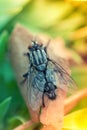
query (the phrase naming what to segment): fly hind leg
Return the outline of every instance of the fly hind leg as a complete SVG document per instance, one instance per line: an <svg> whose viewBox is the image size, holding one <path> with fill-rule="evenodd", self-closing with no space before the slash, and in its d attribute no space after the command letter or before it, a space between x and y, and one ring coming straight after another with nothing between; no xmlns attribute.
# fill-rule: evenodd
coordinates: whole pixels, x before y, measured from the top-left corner
<svg viewBox="0 0 87 130"><path fill-rule="evenodd" d="M42 107L45 107L44 98L44 93L43 91L42 100Z"/></svg>

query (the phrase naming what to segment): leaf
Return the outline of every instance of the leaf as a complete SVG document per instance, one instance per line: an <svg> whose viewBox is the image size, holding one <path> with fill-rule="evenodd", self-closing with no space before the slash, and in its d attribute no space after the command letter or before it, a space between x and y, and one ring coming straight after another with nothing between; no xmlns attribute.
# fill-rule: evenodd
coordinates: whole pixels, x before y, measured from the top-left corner
<svg viewBox="0 0 87 130"><path fill-rule="evenodd" d="M35 20L36 21L35 23L39 26L43 28L43 27L47 27L52 25L55 24L56 20L60 20L65 17L71 12L72 12L73 8L69 3L65 3L62 1L48 1L42 0L44 1L38 0L36 1L34 1L34 3L30 11L30 15L33 21ZM40 17L35 17L38 16ZM28 8L29 10L29 7Z"/></svg>
<svg viewBox="0 0 87 130"><path fill-rule="evenodd" d="M36 0L33 0L29 3L28 3L26 7L17 15L16 19L14 19L14 23L18 23L17 22L21 23L26 26L30 29L34 31L35 33L35 31L39 31L39 32L45 28L51 27L52 26L56 23L58 22L56 21L61 21L61 19L66 17L68 15L73 11L73 9L72 5L68 4L70 3L65 3L62 1L55 1L57 2L48 1L42 0L44 1L39 0L35 1ZM53 15L50 15L51 14Z"/></svg>
<svg viewBox="0 0 87 130"><path fill-rule="evenodd" d="M83 108L85 109L81 109L70 114L64 117L64 122L63 129L61 130L87 130L87 108Z"/></svg>
<svg viewBox="0 0 87 130"><path fill-rule="evenodd" d="M85 56L87 55L87 47L86 40L83 39L85 38L78 40L74 42L73 49L79 53L80 55ZM87 35L87 32L86 33ZM87 36L86 35L86 37L87 37Z"/></svg>
<svg viewBox="0 0 87 130"><path fill-rule="evenodd" d="M17 121L18 122L25 123L25 119L23 117L19 116L16 116L12 117L10 120L9 118L9 122L13 123L13 122Z"/></svg>
<svg viewBox="0 0 87 130"><path fill-rule="evenodd" d="M87 66L85 65L82 65L78 66L72 67L72 78L73 76L77 84L79 89L83 88L84 85L84 87L87 86Z"/></svg>
<svg viewBox="0 0 87 130"><path fill-rule="evenodd" d="M72 54L72 58L75 62L79 64L83 63L83 61L80 55L76 52L72 50L70 50Z"/></svg>
<svg viewBox="0 0 87 130"><path fill-rule="evenodd" d="M61 20L61 24L60 22L58 28L60 31L67 31L65 30L69 31L72 31L76 29L78 27L82 25L83 25L84 21L85 23L85 17L80 13L76 12L72 14L71 14L68 18L62 21Z"/></svg>
<svg viewBox="0 0 87 130"><path fill-rule="evenodd" d="M4 100L4 101L0 103L0 123L2 121L5 116L7 112L12 98L10 97L8 97L8 98Z"/></svg>
<svg viewBox="0 0 87 130"><path fill-rule="evenodd" d="M0 61L4 60L6 50L8 38L9 38L8 33L7 31L3 31L1 35L0 36Z"/></svg>
<svg viewBox="0 0 87 130"><path fill-rule="evenodd" d="M0 0L0 6L1 6L0 10L0 14L5 14L3 13L11 14L21 9L24 4L28 2L28 0L14 0L16 1L12 0L6 0L8 1L3 0ZM4 7L4 8L3 9L3 7Z"/></svg>
<svg viewBox="0 0 87 130"><path fill-rule="evenodd" d="M2 30L5 25L16 15L20 12L21 12L21 11L23 8L25 4L29 2L29 0L14 0L16 1L12 0L6 0L8 1L4 0L0 0L0 30Z"/></svg>

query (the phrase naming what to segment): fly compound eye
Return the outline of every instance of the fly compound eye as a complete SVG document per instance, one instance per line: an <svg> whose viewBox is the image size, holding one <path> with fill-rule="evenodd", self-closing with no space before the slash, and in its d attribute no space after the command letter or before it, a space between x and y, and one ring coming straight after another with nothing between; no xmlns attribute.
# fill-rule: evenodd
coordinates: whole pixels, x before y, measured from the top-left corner
<svg viewBox="0 0 87 130"><path fill-rule="evenodd" d="M36 42L32 40L32 41L31 45L32 43L32 47L35 43Z"/></svg>
<svg viewBox="0 0 87 130"><path fill-rule="evenodd" d="M38 44L38 42L36 41L33 43Z"/></svg>

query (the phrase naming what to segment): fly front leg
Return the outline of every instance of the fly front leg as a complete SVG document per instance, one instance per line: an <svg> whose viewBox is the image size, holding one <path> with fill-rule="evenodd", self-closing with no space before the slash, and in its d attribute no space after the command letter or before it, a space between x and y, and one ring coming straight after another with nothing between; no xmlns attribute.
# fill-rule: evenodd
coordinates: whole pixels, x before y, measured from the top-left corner
<svg viewBox="0 0 87 130"><path fill-rule="evenodd" d="M29 74L28 73L28 72L22 75L24 76L22 77L27 78Z"/></svg>
<svg viewBox="0 0 87 130"><path fill-rule="evenodd" d="M24 53L24 57L25 56L29 57L29 53L27 52L28 53Z"/></svg>
<svg viewBox="0 0 87 130"><path fill-rule="evenodd" d="M24 84L27 80L29 75L28 71L27 73L23 74L24 80L22 80L21 84Z"/></svg>

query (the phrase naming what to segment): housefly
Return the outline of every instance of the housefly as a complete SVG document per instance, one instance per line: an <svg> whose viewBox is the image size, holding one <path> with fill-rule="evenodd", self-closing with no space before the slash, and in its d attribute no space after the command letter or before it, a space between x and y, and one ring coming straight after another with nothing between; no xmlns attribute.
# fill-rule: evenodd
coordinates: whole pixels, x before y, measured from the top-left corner
<svg viewBox="0 0 87 130"><path fill-rule="evenodd" d="M29 60L29 67L27 73L26 73L23 75L24 79L23 81L26 81L27 79L28 96L28 101L30 106L33 110L37 110L40 106L45 106L44 97L45 94L50 100L55 100L58 95L56 94L56 90L59 88L63 89L65 92L67 88L63 87L67 85L71 90L70 91L75 89L76 87L76 85L74 81L66 71L64 68L64 66L60 59L57 64L53 59L50 59L47 53L47 46L45 47L44 48L42 44L38 44L36 41L32 41L32 45L28 47L29 52L25 53Z"/></svg>

